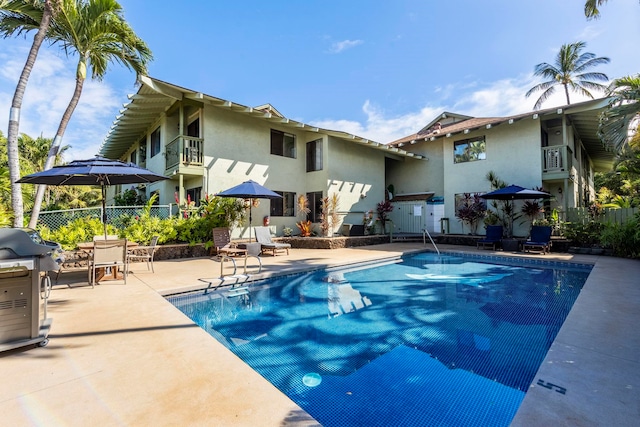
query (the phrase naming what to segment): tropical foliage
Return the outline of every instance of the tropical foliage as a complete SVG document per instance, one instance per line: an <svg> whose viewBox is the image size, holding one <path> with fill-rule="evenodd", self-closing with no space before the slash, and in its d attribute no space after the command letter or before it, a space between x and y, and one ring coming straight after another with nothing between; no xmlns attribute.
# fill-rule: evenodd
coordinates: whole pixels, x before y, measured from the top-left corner
<svg viewBox="0 0 640 427"><path fill-rule="evenodd" d="M609 95L612 97L608 109L601 115L598 133L604 144L617 152L621 151L628 145L636 148L640 148L640 134L637 133L637 127L640 120L640 74L636 74L635 76L631 76L615 79L609 87ZM632 125L635 124L634 134L630 133Z"/></svg>
<svg viewBox="0 0 640 427"><path fill-rule="evenodd" d="M605 173L596 173L594 179L594 184L597 191L597 202L606 207L636 207L640 206L640 147L636 148L628 147L618 155L612 171Z"/></svg>
<svg viewBox="0 0 640 427"><path fill-rule="evenodd" d="M389 200L385 200L380 202L376 205L377 220L380 224L382 229L382 233L385 234L386 232L386 222L390 221L389 214L393 211L394 207Z"/></svg>
<svg viewBox="0 0 640 427"><path fill-rule="evenodd" d="M546 100L555 92L556 86L563 85L567 104L570 104L569 89L592 99L595 98L590 91L595 90L606 91L607 87L599 83L608 81L607 74L587 71L595 66L608 63L610 59L606 57L596 57L595 53L583 52L586 46L585 42L581 41L562 45L553 65L544 62L536 65L534 74L547 80L530 89L525 95L528 97L536 92L542 92L535 104L533 109L539 109Z"/></svg>
<svg viewBox="0 0 640 427"><path fill-rule="evenodd" d="M477 194L465 193L459 202L458 200L455 214L458 219L464 224L468 225L471 234L476 234L477 226L480 221L484 218L487 210L486 202Z"/></svg>
<svg viewBox="0 0 640 427"><path fill-rule="evenodd" d="M151 52L143 40L138 37L123 17L122 7L114 0L58 0L56 11L46 32L46 39L53 44L57 44L69 56L77 56L76 82L75 89L67 108L62 117L47 159L44 170L51 168L55 158L58 154L63 136L69 121L80 99L89 68L93 79L102 80L107 71L109 64L116 62L134 71L137 76L147 74L147 64L152 58ZM41 2L24 2L24 7L18 12L0 21L0 33L6 36L28 32L39 28L45 5ZM44 186L38 186L29 226L35 227L44 195Z"/></svg>
<svg viewBox="0 0 640 427"><path fill-rule="evenodd" d="M225 198L214 196L207 196L202 202L198 213L185 218L181 217L175 217L164 219L151 215L151 209L156 200L156 194L147 202L141 214L137 216L123 215L111 221L107 226L107 233L145 244L149 243L151 236L159 235L159 243L184 243L195 244L204 243L207 248L213 244L211 229L218 227L234 227L243 221L245 213L244 204L241 199ZM104 233L103 224L98 217L77 219L56 230L41 226L37 228L45 239L59 242L65 250L74 250L78 242L91 241L95 235L100 235Z"/></svg>
<svg viewBox="0 0 640 427"><path fill-rule="evenodd" d="M16 18L20 19L24 9L32 9L38 5L42 5L41 14L34 19L37 24L37 30L24 67L21 72L12 100L9 119L7 140L8 162L8 168L11 192L11 203L13 215L13 226L18 227L23 225L24 204L21 184L15 183L20 177L20 166L18 142L20 112L24 95L29 78L54 13L54 7L57 11L58 0L30 1L14 1L0 1L0 33L9 36L16 32L20 34L23 30L15 24Z"/></svg>

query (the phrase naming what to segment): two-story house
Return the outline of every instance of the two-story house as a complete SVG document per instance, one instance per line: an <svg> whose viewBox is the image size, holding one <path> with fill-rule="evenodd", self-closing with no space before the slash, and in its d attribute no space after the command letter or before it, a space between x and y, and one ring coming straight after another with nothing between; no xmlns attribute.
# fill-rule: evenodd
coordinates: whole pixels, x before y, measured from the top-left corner
<svg viewBox="0 0 640 427"><path fill-rule="evenodd" d="M505 117L478 118L444 112L416 133L392 142L390 146L406 150L429 159L418 162L408 157L387 160L385 181L395 189L395 199L418 205L432 196L445 200L443 217L449 219L450 233L468 233L460 221L456 220L456 204L465 193L482 194L492 190L486 174L491 170L504 182L528 188L541 187L553 196L547 207L558 210L561 214L571 207L585 206L595 198L593 172L610 170L615 154L606 150L597 135L599 115L607 107L608 99L598 99L581 103ZM527 235L528 225L515 223L515 235ZM409 221L397 221L406 224L413 224ZM406 215L412 215L412 210L407 210Z"/></svg>
<svg viewBox="0 0 640 427"><path fill-rule="evenodd" d="M296 204L298 195L305 194L310 202L310 220L319 222L320 200L338 193L340 221L332 230L337 233L342 222L362 224L364 212L375 208L385 197L385 162L389 159L400 161L405 158L415 159L419 163L424 160L422 156L343 132L318 128L285 117L269 104L256 107L249 107L148 77L143 77L137 94L131 95L100 148L100 154L110 158L126 160L171 178L167 181L136 187L148 197L157 192L161 204L174 203L176 198L182 203L188 198L197 203L204 195L216 193L251 179L282 195L282 199L262 201L253 211L255 225L262 224L261 218L268 214L279 235L284 227L294 228L299 219ZM247 227L235 232L248 238ZM125 189L113 188L117 192Z"/></svg>

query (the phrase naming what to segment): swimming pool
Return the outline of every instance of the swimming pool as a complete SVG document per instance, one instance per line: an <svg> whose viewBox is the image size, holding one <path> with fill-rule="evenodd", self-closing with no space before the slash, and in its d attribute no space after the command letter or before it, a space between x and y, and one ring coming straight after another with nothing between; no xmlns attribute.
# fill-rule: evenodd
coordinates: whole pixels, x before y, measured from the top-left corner
<svg viewBox="0 0 640 427"><path fill-rule="evenodd" d="M510 423L549 348L588 276L592 266L558 263L520 264L503 259L421 253L382 265L311 272L253 284L246 294L224 290L204 295L200 293L170 297L172 303L325 426L365 426L474 425L506 426Z"/></svg>

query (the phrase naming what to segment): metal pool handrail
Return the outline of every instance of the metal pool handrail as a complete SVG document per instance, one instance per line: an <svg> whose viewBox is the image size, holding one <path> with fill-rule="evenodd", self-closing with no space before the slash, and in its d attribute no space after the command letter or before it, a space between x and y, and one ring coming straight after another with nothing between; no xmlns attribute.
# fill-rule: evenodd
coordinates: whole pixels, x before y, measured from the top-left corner
<svg viewBox="0 0 640 427"><path fill-rule="evenodd" d="M426 236L430 237L429 238L429 239L436 250L437 254L440 255L440 252L432 237L429 232L425 227L423 230L423 244L426 245Z"/></svg>

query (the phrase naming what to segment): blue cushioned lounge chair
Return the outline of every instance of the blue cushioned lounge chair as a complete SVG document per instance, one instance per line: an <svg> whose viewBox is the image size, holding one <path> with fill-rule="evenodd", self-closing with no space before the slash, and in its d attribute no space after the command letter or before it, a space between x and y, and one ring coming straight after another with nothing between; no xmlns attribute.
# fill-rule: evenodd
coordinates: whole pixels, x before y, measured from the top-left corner
<svg viewBox="0 0 640 427"><path fill-rule="evenodd" d="M532 226L529 240L523 244L523 251L537 250L542 252L544 254L550 251L551 244L551 240L552 228L549 226Z"/></svg>
<svg viewBox="0 0 640 427"><path fill-rule="evenodd" d="M482 244L483 248L487 245L490 245L494 251L496 249L496 245L501 241L503 234L503 227L500 225L490 225L486 227L486 233L485 238L477 241L477 248L479 248Z"/></svg>

